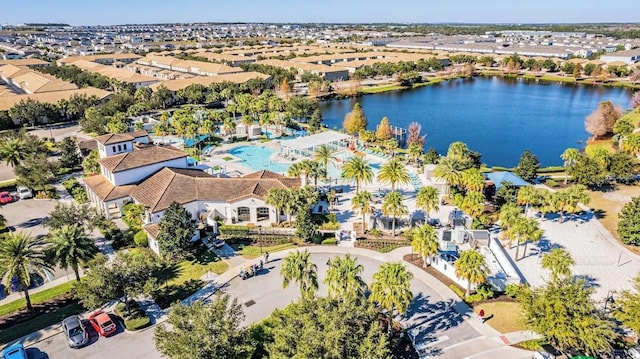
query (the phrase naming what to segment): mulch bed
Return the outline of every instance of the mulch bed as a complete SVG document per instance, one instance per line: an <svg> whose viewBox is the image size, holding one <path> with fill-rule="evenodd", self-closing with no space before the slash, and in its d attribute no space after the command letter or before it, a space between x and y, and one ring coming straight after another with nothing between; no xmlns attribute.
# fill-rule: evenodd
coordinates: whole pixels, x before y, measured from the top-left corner
<svg viewBox="0 0 640 359"><path fill-rule="evenodd" d="M7 329L13 325L28 321L43 314L49 313L72 304L78 303L78 300L71 298L65 294L42 303L34 304L32 312L27 312L26 309L7 314L4 316L0 317L0 330L4 330Z"/></svg>

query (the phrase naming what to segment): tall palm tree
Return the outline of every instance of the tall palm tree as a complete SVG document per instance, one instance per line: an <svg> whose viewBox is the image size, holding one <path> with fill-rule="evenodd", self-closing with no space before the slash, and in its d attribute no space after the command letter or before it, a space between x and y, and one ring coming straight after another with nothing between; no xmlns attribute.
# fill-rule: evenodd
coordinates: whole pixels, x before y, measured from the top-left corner
<svg viewBox="0 0 640 359"><path fill-rule="evenodd" d="M518 190L517 199L517 203L520 205L525 204L525 209L524 213L525 217L528 215L529 205L536 205L540 200L540 195L539 190L529 184L528 186L522 187Z"/></svg>
<svg viewBox="0 0 640 359"><path fill-rule="evenodd" d="M560 156L563 161L564 161L564 165L565 169L573 165L578 158L580 154L579 150L575 148L567 148ZM565 179L564 183L566 186L568 179L568 174L565 174Z"/></svg>
<svg viewBox="0 0 640 359"><path fill-rule="evenodd" d="M438 253L439 245L438 238L438 234L434 227L426 224L413 231L411 244L413 249L423 258L423 266L431 265L431 258Z"/></svg>
<svg viewBox="0 0 640 359"><path fill-rule="evenodd" d="M371 167L369 163L363 158L359 156L354 156L345 162L343 169L343 177L352 181L356 183L356 193L358 192L361 184L368 184L372 182L373 178L373 172Z"/></svg>
<svg viewBox="0 0 640 359"><path fill-rule="evenodd" d="M374 212L374 208L372 205L372 194L367 191L361 191L356 193L352 200L352 205L354 210L358 210L362 216L362 229L365 233L367 229L365 219L366 214L370 214Z"/></svg>
<svg viewBox="0 0 640 359"><path fill-rule="evenodd" d="M299 284L300 291L303 298L312 298L318 286L317 266L310 261L310 254L307 250L301 251L291 252L288 256L284 258L281 270L281 274L283 278L283 288L285 288L292 282Z"/></svg>
<svg viewBox="0 0 640 359"><path fill-rule="evenodd" d="M396 184L406 184L410 182L409 173L405 165L401 162L399 158L393 158L384 164L383 164L378 173L377 178L378 181L384 184L390 184L393 192L396 188Z"/></svg>
<svg viewBox="0 0 640 359"><path fill-rule="evenodd" d="M8 284L13 280L17 280L18 289L24 292L28 312L33 310L28 290L31 284L30 274L33 272L38 272L44 269L51 270L46 262L44 249L41 241L23 232L16 232L18 233L8 235L5 239L0 241L0 278L7 280Z"/></svg>
<svg viewBox="0 0 640 359"><path fill-rule="evenodd" d="M479 192L474 191L470 191L464 196L459 196L460 200L457 200L458 207L474 219L478 219L485 209L485 198L483 194Z"/></svg>
<svg viewBox="0 0 640 359"><path fill-rule="evenodd" d="M394 310L401 314L405 314L413 298L413 294L410 289L411 283L413 276L402 263L396 262L387 262L382 265L374 275L371 285L371 293L369 300L378 304L381 308L386 310L388 315L388 330L390 335L392 332L392 323Z"/></svg>
<svg viewBox="0 0 640 359"><path fill-rule="evenodd" d="M27 143L23 138L19 137L14 137L10 138L5 138L0 141L0 158L12 167L16 167L22 161L26 158L29 151Z"/></svg>
<svg viewBox="0 0 640 359"><path fill-rule="evenodd" d="M336 156L337 151L331 147L325 144L323 144L315 151L314 155L314 159L322 164L327 174L329 170L328 165L332 163L335 167L335 164L338 159Z"/></svg>
<svg viewBox="0 0 640 359"><path fill-rule="evenodd" d="M276 213L276 224L279 225L281 213L283 209L289 201L290 197L290 193L288 189L284 188L271 188L267 193L264 200L266 204L275 207Z"/></svg>
<svg viewBox="0 0 640 359"><path fill-rule="evenodd" d="M99 251L92 239L87 236L83 227L77 224L70 225L66 225L54 231L49 235L48 242L51 246L47 249L51 251L53 260L61 267L66 269L70 266L74 272L77 281L80 281L79 269L79 265L83 264L94 258Z"/></svg>
<svg viewBox="0 0 640 359"><path fill-rule="evenodd" d="M521 258L518 257L520 243L524 242L525 246L523 256L527 256L526 255L527 242L532 241L537 242L543 236L543 231L539 228L537 220L534 218L523 218L521 217L516 223L512 231L513 235L515 236L517 241L516 246L515 260L517 261Z"/></svg>
<svg viewBox="0 0 640 359"><path fill-rule="evenodd" d="M501 207L499 215L500 226L501 230L501 236L505 239L507 238L512 239L512 232L514 227L519 220L523 218L522 216L520 207L513 203L507 203Z"/></svg>
<svg viewBox="0 0 640 359"><path fill-rule="evenodd" d="M447 182L451 186L459 186L462 182L462 175L463 171L462 169L463 165L461 160L455 157L441 157L434 171L434 176L441 178Z"/></svg>
<svg viewBox="0 0 640 359"><path fill-rule="evenodd" d="M455 272L456 276L467 281L467 286L465 296L470 296L471 284L480 284L485 283L488 271L488 268L483 255L472 249L470 250L462 251L459 258L455 263Z"/></svg>
<svg viewBox="0 0 640 359"><path fill-rule="evenodd" d="M362 265L357 263L357 258L352 257L348 254L344 257L334 257L329 260L329 267L324 282L328 287L328 291L329 297L338 299L346 303L350 303L354 302L358 303L365 298L365 293L367 286L361 276L364 269Z"/></svg>
<svg viewBox="0 0 640 359"><path fill-rule="evenodd" d="M552 280L555 281L563 277L567 277L571 275L571 268L575 263L569 252L561 248L553 248L550 252L546 253L542 256L542 267L550 271Z"/></svg>
<svg viewBox="0 0 640 359"><path fill-rule="evenodd" d="M397 191L393 191L386 194L383 201L382 206L382 211L385 216L392 215L392 233L394 237L396 235L395 231L396 225L396 217L407 213L407 208L403 203L403 199L401 194Z"/></svg>
<svg viewBox="0 0 640 359"><path fill-rule="evenodd" d="M431 186L426 186L420 188L416 195L416 208L424 211L428 220L430 218L428 214L432 211L439 211L439 204L440 200L438 196L438 191L435 187Z"/></svg>

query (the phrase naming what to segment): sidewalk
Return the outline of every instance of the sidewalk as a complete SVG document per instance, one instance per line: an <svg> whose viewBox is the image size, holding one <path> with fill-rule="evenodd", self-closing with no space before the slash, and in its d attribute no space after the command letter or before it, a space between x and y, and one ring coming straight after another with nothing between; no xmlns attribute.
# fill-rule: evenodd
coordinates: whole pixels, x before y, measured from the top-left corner
<svg viewBox="0 0 640 359"><path fill-rule="evenodd" d="M61 277L49 282L46 282L42 285L38 287L29 290L30 298L34 294L53 287L75 280L75 275L72 273L70 273L66 276ZM24 298L23 292L12 292L5 298L0 300L0 306L11 302L17 300ZM80 269L81 275L82 277L82 272Z"/></svg>

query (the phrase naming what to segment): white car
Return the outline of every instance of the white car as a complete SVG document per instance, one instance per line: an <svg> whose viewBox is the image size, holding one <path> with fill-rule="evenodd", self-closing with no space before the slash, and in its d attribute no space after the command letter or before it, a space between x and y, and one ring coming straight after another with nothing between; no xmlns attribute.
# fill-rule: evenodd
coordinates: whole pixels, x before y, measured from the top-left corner
<svg viewBox="0 0 640 359"><path fill-rule="evenodd" d="M24 186L18 186L17 189L18 198L23 199L33 198L33 194L31 190L28 187Z"/></svg>

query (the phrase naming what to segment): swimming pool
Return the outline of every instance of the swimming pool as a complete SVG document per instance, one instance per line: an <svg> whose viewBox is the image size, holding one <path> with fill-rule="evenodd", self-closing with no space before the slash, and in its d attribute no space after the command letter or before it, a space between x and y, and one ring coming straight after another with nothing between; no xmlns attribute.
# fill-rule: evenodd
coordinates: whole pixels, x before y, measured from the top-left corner
<svg viewBox="0 0 640 359"><path fill-rule="evenodd" d="M228 153L237 157L243 160L242 165L254 171L260 171L264 169L277 173L282 174L286 173L289 167L289 165L274 162L270 161L270 156L276 152L269 148L261 146L241 146L229 150Z"/></svg>

